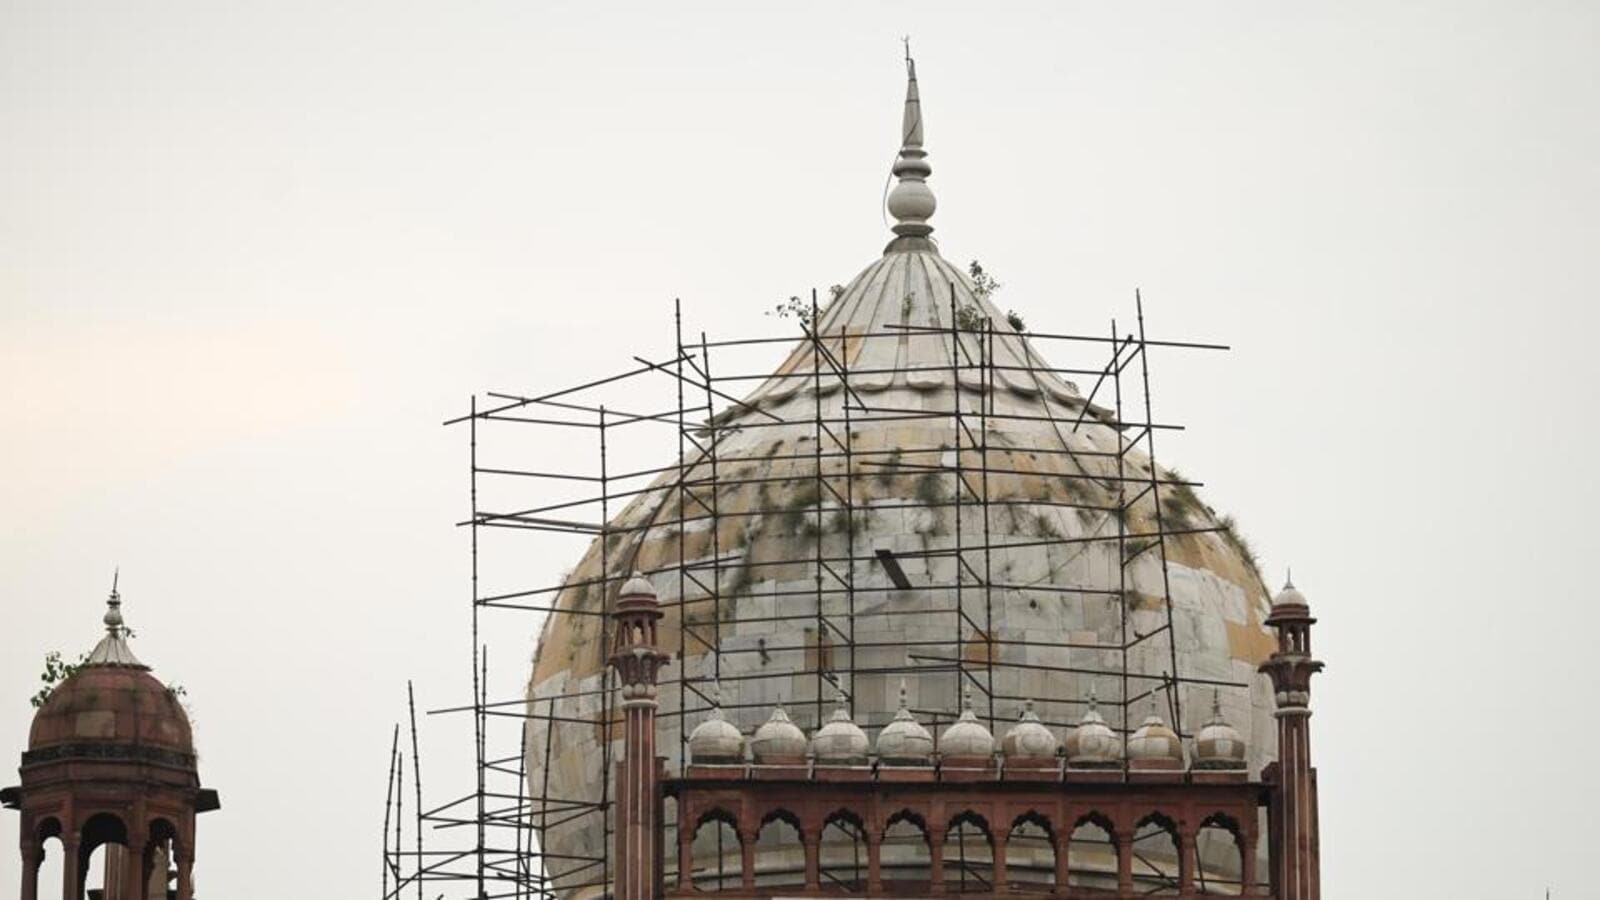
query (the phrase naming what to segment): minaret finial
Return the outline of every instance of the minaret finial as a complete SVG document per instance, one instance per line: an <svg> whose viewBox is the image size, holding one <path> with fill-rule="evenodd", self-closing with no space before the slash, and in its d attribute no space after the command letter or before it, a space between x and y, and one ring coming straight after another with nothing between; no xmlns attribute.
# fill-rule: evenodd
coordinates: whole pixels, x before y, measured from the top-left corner
<svg viewBox="0 0 1600 900"><path fill-rule="evenodd" d="M928 223L936 208L936 201L925 180L932 173L923 149L924 129L915 63L909 52L909 37L903 39L906 51L907 87L902 123L902 145L892 171L898 181L888 195L888 212L897 220L891 229L898 237L888 249L933 249L927 238L934 230Z"/></svg>
<svg viewBox="0 0 1600 900"><path fill-rule="evenodd" d="M1286 580L1284 589L1293 589L1294 587L1292 580L1292 567L1286 567Z"/></svg>

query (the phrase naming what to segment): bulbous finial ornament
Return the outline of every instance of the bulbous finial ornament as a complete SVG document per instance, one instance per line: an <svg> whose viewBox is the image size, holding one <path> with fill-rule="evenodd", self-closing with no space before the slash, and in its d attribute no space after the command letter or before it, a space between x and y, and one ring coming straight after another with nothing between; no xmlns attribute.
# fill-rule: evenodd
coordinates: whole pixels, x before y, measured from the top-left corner
<svg viewBox="0 0 1600 900"><path fill-rule="evenodd" d="M887 208L896 221L891 230L901 238L926 238L934 230L928 222L936 210L936 199L925 181L932 171L923 148L924 129L915 64L907 48L906 60L908 83L902 122L902 146L892 170L897 182L888 195Z"/></svg>
<svg viewBox="0 0 1600 900"><path fill-rule="evenodd" d="M146 668L134 655L126 640L130 633L126 627L121 609L122 602L118 586L120 572L114 573L112 589L107 599L107 609L102 618L106 631L84 661L84 665L97 666L101 665Z"/></svg>
<svg viewBox="0 0 1600 900"><path fill-rule="evenodd" d="M120 636L124 623L123 617L120 610L121 602L118 586L120 569L115 569L114 573L113 584L107 600L107 610L103 617L103 622L107 627L109 633L114 636Z"/></svg>

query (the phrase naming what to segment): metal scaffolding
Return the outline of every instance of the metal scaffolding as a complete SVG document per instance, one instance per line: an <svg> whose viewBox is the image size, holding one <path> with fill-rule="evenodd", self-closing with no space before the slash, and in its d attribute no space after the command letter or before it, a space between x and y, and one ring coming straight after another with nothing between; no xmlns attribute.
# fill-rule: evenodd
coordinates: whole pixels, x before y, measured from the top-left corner
<svg viewBox="0 0 1600 900"><path fill-rule="evenodd" d="M747 385L774 377L767 370L745 371L741 359L795 343L793 335L722 339L685 334L681 306L674 304L672 348L611 376L534 395L494 392L473 396L465 414L446 423L465 431L470 453L470 515L459 523L471 535L472 702L437 712L471 718L475 765L470 792L439 805L424 806L414 701L410 702L410 788L399 728L395 734L384 820L383 897L547 898L584 888L609 889L612 870L606 854L559 854L542 840L553 827L596 822L610 844L614 684L606 671L600 689L491 701L488 634L514 635L513 665L523 674L526 627L506 628L505 617L596 617L601 648L610 645L607 612L557 602L563 590L599 590L607 606L644 540L676 541L677 559L643 573L662 584L677 580L677 597L662 604L680 623L676 660L708 653L710 671L691 676L682 664L667 667L660 690L678 701L660 715L680 723L669 765L683 769L688 731L714 703L710 682L769 677L723 671L724 656L797 652L804 667L783 672L815 678L809 726L826 720L825 695L851 693L860 675L947 671L979 698L978 713L994 730L997 701L1022 701L997 690L995 672L1011 667L1120 679L1120 695L1100 700L1126 734L1134 705L1164 691L1169 723L1186 738L1181 684L1245 691L1249 685L1180 671L1166 558L1170 539L1216 531L1235 541L1228 523L1192 513L1194 483L1156 466L1156 436L1182 427L1154 420L1150 384L1151 349L1226 350L1220 345L1148 339L1141 297L1131 332L1112 322L1106 335L1023 333L1025 340L1089 362L1074 368L1051 368L1030 352L1022 367L998 362L995 345L1011 326L962 314L952 285L945 326L900 325L865 334L819 334L810 325L823 319L815 293L799 320L811 365L783 378L810 380L814 401L804 419L740 400ZM995 592L1101 597L1121 610L1117 645L1034 641L995 634ZM943 340L951 348L949 409L895 407L856 387L860 379L912 372L850 366L849 342ZM938 480L897 508L952 510L955 530L942 545L911 551L862 546L854 522L866 508L859 486L889 469ZM767 567L797 562L753 560L722 542L720 524L735 517L797 516L798 533L811 536L811 591L773 591L770 612L731 602ZM1008 467L992 438L1005 422L1033 418L1060 436L1093 426L1115 432L1115 451L1074 449L1064 436L1053 446L1026 446L1027 453L1068 459L1077 472L1047 476L1083 481L1061 500L996 496L992 478L1036 474ZM948 597L947 608L913 613L948 621L948 640L875 642L856 635L856 603L876 593L908 588L905 562L948 560L949 583L918 586ZM731 490L795 479L730 465L723 447L733 415L739 430L806 427L812 439L769 461L809 469L808 503L725 509L721 498ZM995 554L1055 543L1114 544L1120 569L1113 583L1037 584L1008 581ZM551 782L551 744L556 725L599 730L600 799L562 796ZM1037 416L998 410L996 376L1009 371L1031 378L1083 377L1090 386L1071 418L1041 400ZM536 535L564 537L578 558L583 541L598 542L601 576L517 583L534 557L520 542ZM1014 507L1045 505L1104 522L1107 527L1080 536L998 534L992 518ZM1166 623L1142 634L1130 627L1130 567L1158 556ZM1107 651L1120 661L1112 667L1055 666L1007 659L1000 649L1033 644ZM857 444L862 429L893 422L949 423L937 445L863 448ZM757 615L810 634L744 648L724 647L724 631ZM1135 671L1129 653L1165 640L1165 672ZM666 466L618 465L619 449L665 457L676 442L677 462ZM908 646L906 666L868 666L861 651ZM662 500L643 522L620 522L619 509L642 497ZM688 530L709 530L709 554L689 553ZM936 732L950 710L917 709ZM542 778L530 785L528 757L543 753ZM547 724L542 748L527 744L532 724ZM588 465L545 464L550 456L590 459ZM887 586L860 577L873 566L887 574ZM594 706L593 714L571 713L574 700ZM843 552L824 538L843 534ZM842 405L823 400L842 391Z"/></svg>

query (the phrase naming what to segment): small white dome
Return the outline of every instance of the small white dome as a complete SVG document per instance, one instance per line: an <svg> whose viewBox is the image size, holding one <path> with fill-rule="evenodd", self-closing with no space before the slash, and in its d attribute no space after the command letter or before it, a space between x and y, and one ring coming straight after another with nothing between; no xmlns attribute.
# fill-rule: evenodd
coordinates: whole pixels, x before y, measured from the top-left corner
<svg viewBox="0 0 1600 900"><path fill-rule="evenodd" d="M1156 695L1151 693L1151 712L1129 738L1127 746L1127 755L1130 763L1171 762L1183 763L1183 750L1181 741L1176 733L1163 722L1158 713Z"/></svg>
<svg viewBox="0 0 1600 900"><path fill-rule="evenodd" d="M1286 579L1284 587L1273 599L1274 608L1287 606L1309 608L1306 598L1292 583L1292 576Z"/></svg>
<svg viewBox="0 0 1600 900"><path fill-rule="evenodd" d="M1075 727L1067 735L1064 746L1069 766L1082 767L1105 767L1119 764L1122 757L1122 742L1098 712L1096 698L1091 688L1088 708Z"/></svg>
<svg viewBox="0 0 1600 900"><path fill-rule="evenodd" d="M994 755L995 741L991 732L976 717L972 708L971 684L964 691L963 709L957 720L946 728L940 739L938 748L942 758L959 757L985 757Z"/></svg>
<svg viewBox="0 0 1600 900"><path fill-rule="evenodd" d="M649 581L636 571L623 585L619 593L619 598L636 597L648 597L653 599L657 597L657 593Z"/></svg>
<svg viewBox="0 0 1600 900"><path fill-rule="evenodd" d="M1055 735L1043 724L1033 710L1033 701L1029 698L1024 703L1018 722L1008 730L1001 742L1002 752L1007 759L1035 759L1055 757L1059 744Z"/></svg>
<svg viewBox="0 0 1600 900"><path fill-rule="evenodd" d="M811 751L818 762L837 765L846 764L860 765L866 762L870 743L864 731L854 723L847 708L845 695L841 692L838 697L836 708L828 721L816 731L811 742Z"/></svg>
<svg viewBox="0 0 1600 900"><path fill-rule="evenodd" d="M773 711L769 719L756 730L749 742L753 756L758 763L772 761L786 762L804 757L808 743L805 734L790 719L782 706L777 706Z"/></svg>
<svg viewBox="0 0 1600 900"><path fill-rule="evenodd" d="M691 761L695 763L740 763L744 756L744 737L737 727L725 720L720 705L720 692L713 686L714 696L713 705L706 719L693 729L688 739L688 745Z"/></svg>
<svg viewBox="0 0 1600 900"><path fill-rule="evenodd" d="M930 762L933 749L933 740L926 728L916 721L907 706L907 683L902 679L899 690L899 708L893 720L880 730L874 747L880 763L891 765L925 765Z"/></svg>
<svg viewBox="0 0 1600 900"><path fill-rule="evenodd" d="M1195 736L1195 767L1202 769L1242 769L1246 767L1247 744L1238 731L1222 717L1220 702L1220 692L1214 692L1212 716Z"/></svg>

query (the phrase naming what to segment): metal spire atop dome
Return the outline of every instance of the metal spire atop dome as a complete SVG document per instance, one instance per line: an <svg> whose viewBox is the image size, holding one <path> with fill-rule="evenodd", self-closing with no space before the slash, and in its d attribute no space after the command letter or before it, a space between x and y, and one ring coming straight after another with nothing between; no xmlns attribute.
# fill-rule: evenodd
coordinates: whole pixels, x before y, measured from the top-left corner
<svg viewBox="0 0 1600 900"><path fill-rule="evenodd" d="M141 668L148 668L135 657L125 639L127 631L121 611L121 601L118 585L120 574L120 569L114 571L113 584L107 602L108 610L102 618L108 632L97 644L85 661L83 665L100 666L121 666Z"/></svg>
<svg viewBox="0 0 1600 900"><path fill-rule="evenodd" d="M906 43L907 89L902 122L902 145L892 171L898 180L888 195L888 211L897 220L891 229L898 237L886 247L886 253L898 250L930 250L935 248L929 237L934 229L927 221L936 211L936 199L924 180L932 173L923 149L924 129L915 64L909 52L909 39Z"/></svg>

